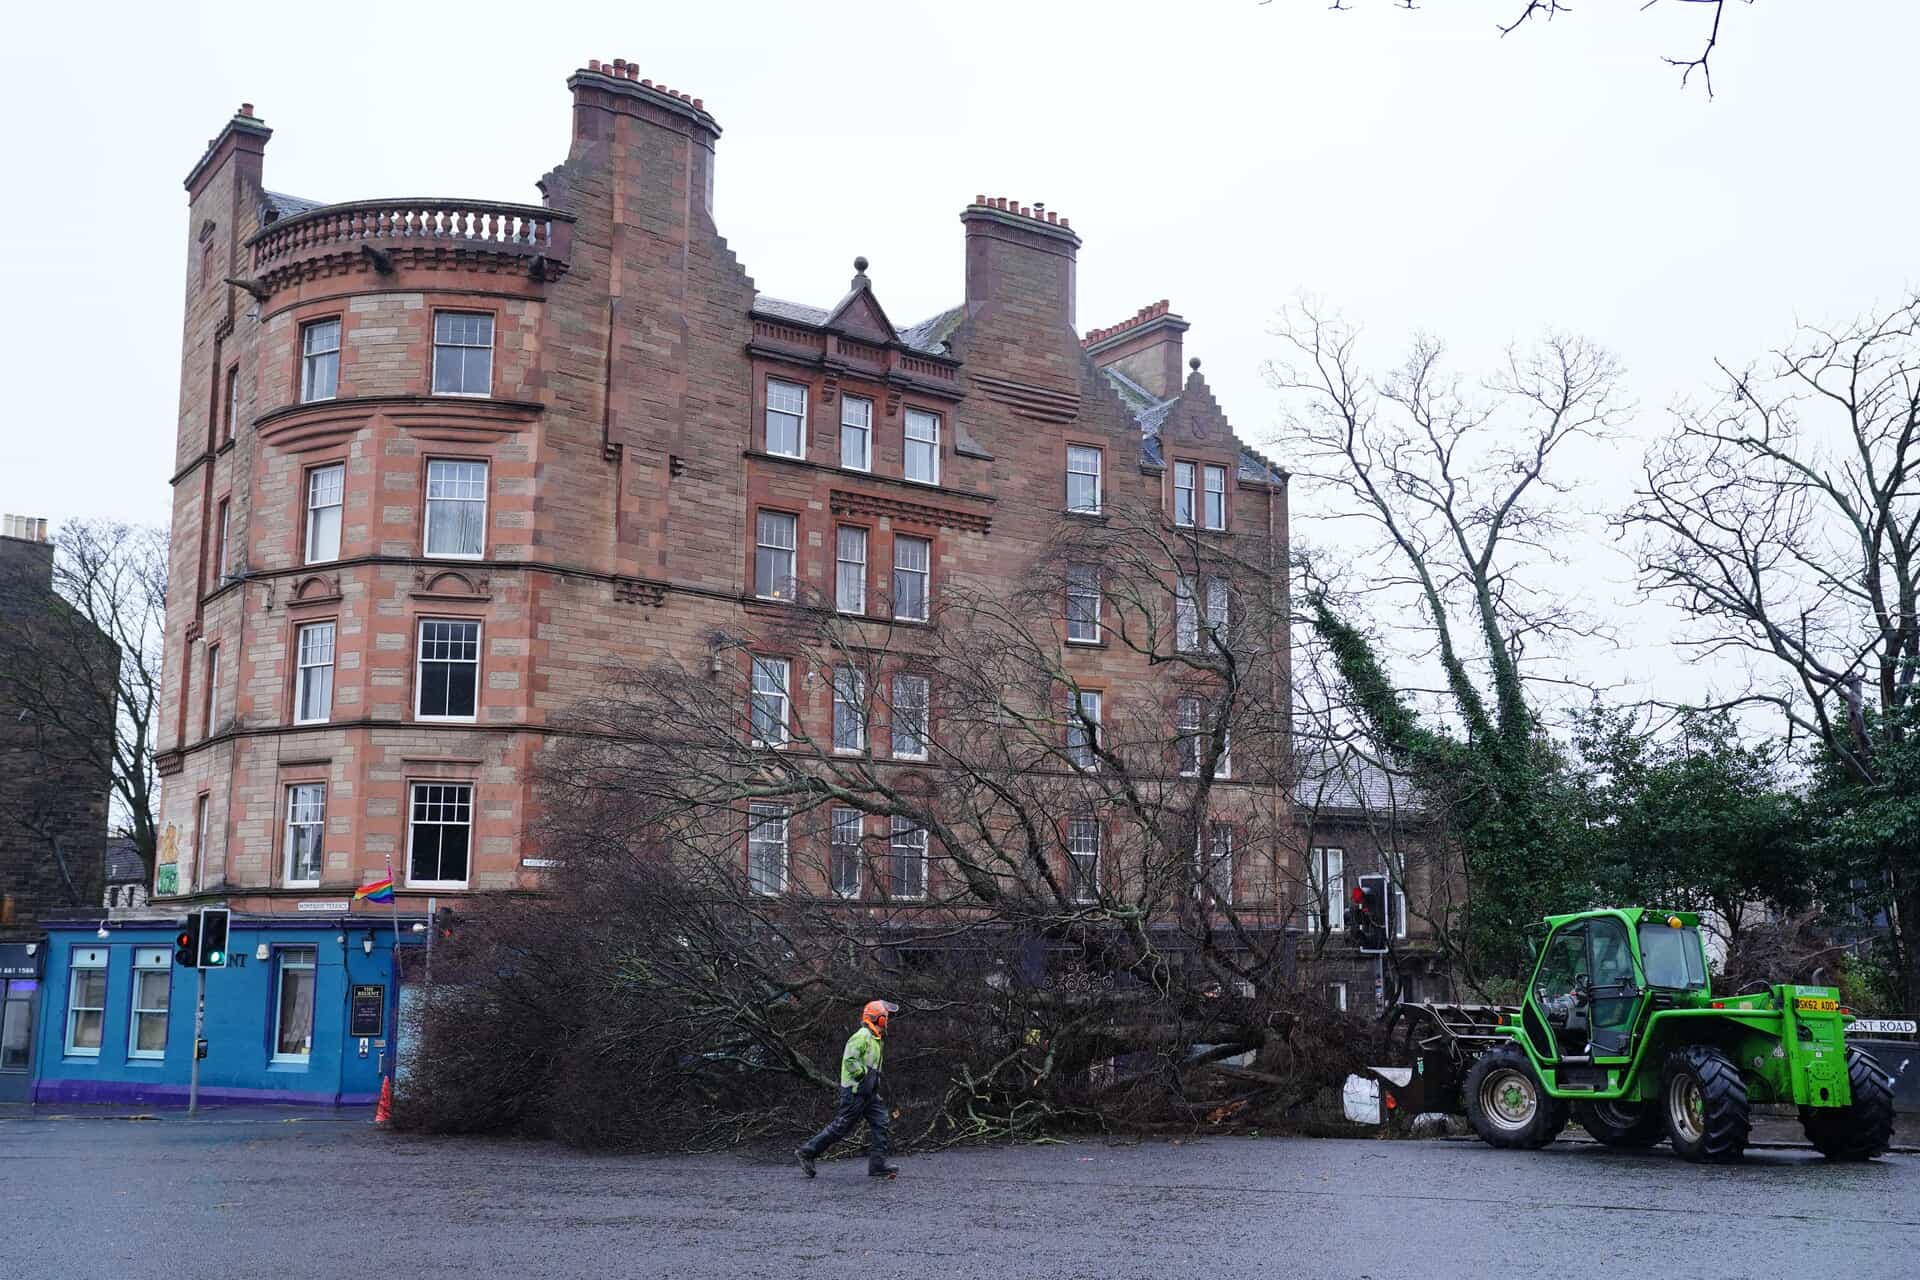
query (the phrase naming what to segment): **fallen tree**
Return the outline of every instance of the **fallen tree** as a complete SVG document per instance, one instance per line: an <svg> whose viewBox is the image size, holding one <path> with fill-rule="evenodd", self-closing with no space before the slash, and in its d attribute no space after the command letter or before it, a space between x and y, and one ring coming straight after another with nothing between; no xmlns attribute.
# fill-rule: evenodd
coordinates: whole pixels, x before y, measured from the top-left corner
<svg viewBox="0 0 1920 1280"><path fill-rule="evenodd" d="M544 899L501 904L443 960L422 1021L420 1059L399 1099L399 1123L427 1130L535 1132L586 1145L705 1149L812 1130L829 1112L842 1043L868 998L899 1003L885 1074L899 1139L912 1148L1059 1131L1295 1123L1365 1057L1372 1032L1297 991L1287 874L1292 842L1283 566L1251 538L1230 548L1167 528L1157 512L1112 510L1103 524L1067 524L1012 599L950 590L924 627L899 628L804 599L749 614L753 627L714 638L710 655L607 673L606 695L579 707L543 767L541 853L563 864ZM1147 678L1124 688L1087 688L1062 630L1097 625L1108 652L1137 656Z"/></svg>

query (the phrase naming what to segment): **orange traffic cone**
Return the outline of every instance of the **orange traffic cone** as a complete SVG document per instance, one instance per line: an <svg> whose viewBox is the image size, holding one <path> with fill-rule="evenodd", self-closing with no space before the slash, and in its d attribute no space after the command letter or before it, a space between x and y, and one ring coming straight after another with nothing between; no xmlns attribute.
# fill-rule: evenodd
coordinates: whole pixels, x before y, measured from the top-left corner
<svg viewBox="0 0 1920 1280"><path fill-rule="evenodd" d="M376 1110L374 1121L377 1125L383 1125L389 1123L391 1119L392 1099L392 1082L391 1077L383 1077L383 1083Z"/></svg>

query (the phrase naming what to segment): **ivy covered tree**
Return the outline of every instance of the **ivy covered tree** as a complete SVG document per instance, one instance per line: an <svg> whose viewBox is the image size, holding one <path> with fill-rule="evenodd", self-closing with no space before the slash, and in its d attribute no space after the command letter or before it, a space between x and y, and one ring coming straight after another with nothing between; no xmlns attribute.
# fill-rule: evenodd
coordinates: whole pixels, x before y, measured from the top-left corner
<svg viewBox="0 0 1920 1280"><path fill-rule="evenodd" d="M1578 338L1551 335L1530 350L1511 352L1505 368L1475 388L1448 371L1440 343L1420 338L1398 369L1380 376L1361 367L1354 330L1304 303L1284 311L1278 331L1286 353L1269 367L1270 382L1291 402L1284 444L1301 474L1371 532L1346 593L1308 569L1306 619L1326 645L1356 711L1385 751L1412 770L1460 845L1468 885L1456 934L1466 943L1458 957L1470 983L1524 966L1523 926L1566 903L1583 882L1573 865L1579 810L1562 755L1544 731L1535 703L1535 680L1565 680L1541 661L1555 640L1592 631L1549 587L1565 530L1565 484L1556 469L1570 441L1608 434L1620 421L1619 368L1608 353ZM1390 651L1360 621L1370 602L1394 611L1396 644ZM1420 705L1409 695L1420 666L1438 670L1439 687Z"/></svg>

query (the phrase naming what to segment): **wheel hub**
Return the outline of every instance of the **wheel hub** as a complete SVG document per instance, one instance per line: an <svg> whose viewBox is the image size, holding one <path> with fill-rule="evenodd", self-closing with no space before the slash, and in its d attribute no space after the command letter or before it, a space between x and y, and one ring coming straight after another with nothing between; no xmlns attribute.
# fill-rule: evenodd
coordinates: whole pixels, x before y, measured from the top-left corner
<svg viewBox="0 0 1920 1280"><path fill-rule="evenodd" d="M1690 1143L1699 1141L1704 1133L1704 1100L1699 1083L1690 1073L1675 1076L1668 1090L1668 1110L1674 1131Z"/></svg>
<svg viewBox="0 0 1920 1280"><path fill-rule="evenodd" d="M1504 1069L1489 1073L1481 1087L1482 1112L1494 1123L1503 1129L1516 1130L1524 1128L1531 1122L1538 1107L1538 1094L1532 1081L1514 1069Z"/></svg>

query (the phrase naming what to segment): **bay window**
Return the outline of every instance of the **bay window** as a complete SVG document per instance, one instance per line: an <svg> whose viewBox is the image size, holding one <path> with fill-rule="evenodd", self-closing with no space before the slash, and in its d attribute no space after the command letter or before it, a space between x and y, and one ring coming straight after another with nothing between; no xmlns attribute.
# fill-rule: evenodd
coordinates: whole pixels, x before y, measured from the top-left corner
<svg viewBox="0 0 1920 1280"><path fill-rule="evenodd" d="M312 468L307 474L306 529L305 563L312 564L336 560L340 555L345 467L343 463Z"/></svg>
<svg viewBox="0 0 1920 1280"><path fill-rule="evenodd" d="M297 660L294 720L296 724L324 723L330 718L334 663L335 625L331 621L300 626L297 630Z"/></svg>
<svg viewBox="0 0 1920 1280"><path fill-rule="evenodd" d="M428 464L424 548L427 556L450 558L479 558L484 554L488 475L488 464L482 461L430 460Z"/></svg>
<svg viewBox="0 0 1920 1280"><path fill-rule="evenodd" d="M290 885L316 886L321 880L326 788L323 783L294 784L287 788L287 814L285 838L285 883Z"/></svg>

